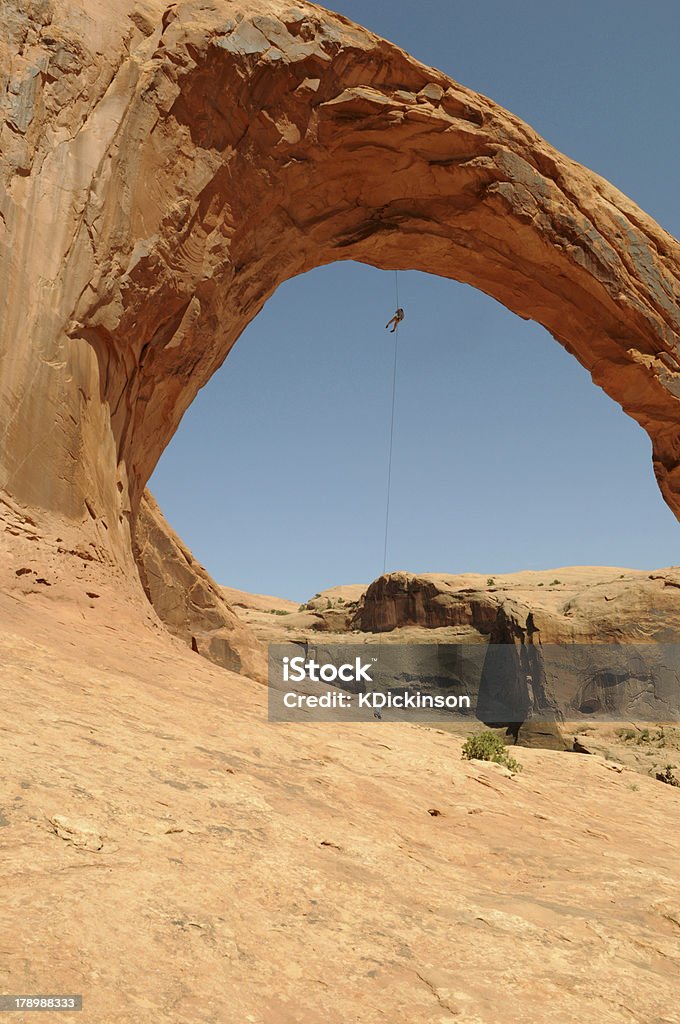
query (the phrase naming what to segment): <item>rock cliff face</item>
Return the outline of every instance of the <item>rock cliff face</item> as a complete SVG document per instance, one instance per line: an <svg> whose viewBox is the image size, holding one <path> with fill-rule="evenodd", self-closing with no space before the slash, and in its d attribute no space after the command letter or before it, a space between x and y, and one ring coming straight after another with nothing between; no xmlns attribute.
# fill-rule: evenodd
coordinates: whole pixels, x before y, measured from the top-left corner
<svg viewBox="0 0 680 1024"><path fill-rule="evenodd" d="M479 715L486 720L509 723L507 693L513 694L511 706L523 708L523 720L588 721L592 715L609 714L618 719L676 719L678 712L678 644L680 640L680 572L677 567L652 573L599 567L571 567L547 572L524 572L493 577L395 573L382 576L370 585L348 625L381 635L394 633L396 642L418 638L422 642L494 645L488 650L479 688ZM540 729L537 736L529 729L534 742L546 741Z"/></svg>
<svg viewBox="0 0 680 1024"><path fill-rule="evenodd" d="M264 682L267 670L265 648L230 608L220 589L166 522L152 497L146 492L141 503L136 523L135 540L135 554L143 588L159 617L175 636L185 641L195 652L224 667Z"/></svg>
<svg viewBox="0 0 680 1024"><path fill-rule="evenodd" d="M348 627L378 634L416 626L425 630L459 628L462 643L478 639L493 643L527 642L556 643L680 643L680 568L676 567L649 572L619 568L593 567L566 567L554 570L530 571L486 577L475 574L452 575L397 572L378 577L366 590L355 613L348 619Z"/></svg>
<svg viewBox="0 0 680 1024"><path fill-rule="evenodd" d="M464 682L467 692L475 695L480 718L490 723L508 725L518 742L572 749L573 735L560 730L556 723L570 722L589 729L608 717L614 720L676 721L680 710L677 681L680 670L680 569L676 567L649 572L609 567L564 567L543 572L527 571L489 577L476 574L414 574L401 571L383 575L368 586L340 586L316 595L304 605L233 591L226 592L241 620L249 625L263 643L306 643L321 661L328 645L355 643L376 645L390 666L384 670L394 685L435 687L440 692ZM394 662L389 662L391 645L410 645ZM412 645L430 645L414 660Z"/></svg>
<svg viewBox="0 0 680 1024"><path fill-rule="evenodd" d="M666 502L680 513L680 363L678 291L679 244L611 185L554 150L515 116L341 17L305 3L259 0L164 3L153 0L111 0L107 3L3 0L0 40L0 366L0 494L44 536L55 538L74 528L107 579L125 581L131 601L142 597L132 548L145 483L186 409L274 289L285 279L336 259L356 259L382 268L419 269L471 283L521 315L541 322L591 373L596 382L649 432L656 474Z"/></svg>

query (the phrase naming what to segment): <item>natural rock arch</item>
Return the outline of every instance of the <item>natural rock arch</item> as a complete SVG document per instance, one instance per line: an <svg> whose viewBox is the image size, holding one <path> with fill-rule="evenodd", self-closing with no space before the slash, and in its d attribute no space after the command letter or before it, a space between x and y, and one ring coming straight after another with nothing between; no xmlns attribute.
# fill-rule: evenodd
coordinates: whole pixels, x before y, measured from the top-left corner
<svg viewBox="0 0 680 1024"><path fill-rule="evenodd" d="M646 429L652 441L655 472L666 503L680 516L680 245L608 182L559 153L515 116L343 18L306 3L254 0L176 3L114 1L109 21L89 21L85 3L53 11L46 1L27 6L6 0L3 39L9 39L1 144L4 194L0 202L0 356L0 489L19 521L27 509L41 510L62 534L72 523L90 538L92 556L123 576L133 575L133 532L146 481L191 401L277 286L292 276L339 259L353 259L387 269L418 269L463 281L487 292L522 317L537 320L590 371L594 380Z"/></svg>

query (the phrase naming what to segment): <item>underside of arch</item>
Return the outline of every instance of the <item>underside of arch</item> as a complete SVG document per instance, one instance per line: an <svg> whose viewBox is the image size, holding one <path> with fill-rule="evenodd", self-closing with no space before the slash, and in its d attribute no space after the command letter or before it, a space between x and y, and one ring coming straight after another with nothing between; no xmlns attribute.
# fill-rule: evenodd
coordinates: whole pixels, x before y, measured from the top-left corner
<svg viewBox="0 0 680 1024"><path fill-rule="evenodd" d="M612 185L552 148L520 119L339 15L308 4L265 0L163 3L115 0L108 22L93 24L77 3L47 18L9 0L4 58L11 72L4 95L0 214L0 283L4 315L0 324L0 489L16 516L31 508L87 539L92 557L124 576L134 574L134 536L145 484L190 403L279 284L318 265L349 258L386 269L418 269L474 285L523 317L540 323L591 372L593 380L650 434L658 486L676 515L680 514L680 245Z"/></svg>

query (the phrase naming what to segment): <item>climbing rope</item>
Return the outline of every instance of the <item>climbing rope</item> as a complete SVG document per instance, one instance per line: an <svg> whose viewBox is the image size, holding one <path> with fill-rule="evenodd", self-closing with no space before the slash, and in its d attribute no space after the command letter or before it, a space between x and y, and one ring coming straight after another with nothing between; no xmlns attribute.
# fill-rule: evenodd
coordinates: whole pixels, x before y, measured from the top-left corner
<svg viewBox="0 0 680 1024"><path fill-rule="evenodd" d="M394 350L392 376L391 412L388 457L388 463L386 493L386 506L384 536L383 565L383 575L386 571L389 530L393 447L396 398L396 390L398 355L399 324L404 317L399 302L399 294L398 271L394 270L395 282L396 308L394 328Z"/></svg>
<svg viewBox="0 0 680 1024"><path fill-rule="evenodd" d="M391 406L386 490L384 536L383 559L383 576L387 569L387 556L389 533L389 525L394 434L398 356L399 325L404 318L404 312L399 303L399 291L398 272L394 270L395 284L396 309L393 317L385 327L389 328L392 324L392 332L394 336L394 350L392 370ZM382 643L379 639L377 646L377 660L380 665L382 650ZM374 710L373 715L375 719L383 719L379 710Z"/></svg>

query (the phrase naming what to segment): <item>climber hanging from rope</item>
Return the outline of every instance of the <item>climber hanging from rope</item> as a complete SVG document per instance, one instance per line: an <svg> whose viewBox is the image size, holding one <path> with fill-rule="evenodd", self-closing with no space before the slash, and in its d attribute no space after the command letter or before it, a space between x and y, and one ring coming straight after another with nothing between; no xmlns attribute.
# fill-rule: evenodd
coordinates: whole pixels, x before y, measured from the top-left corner
<svg viewBox="0 0 680 1024"><path fill-rule="evenodd" d="M405 316L404 310L400 307L398 307L393 317L390 319L386 325L387 330L392 324L392 331L389 333L394 333L397 329L399 323L403 321Z"/></svg>
<svg viewBox="0 0 680 1024"><path fill-rule="evenodd" d="M383 558L383 575L387 570L388 537L389 531L392 464L396 399L398 348L399 335L397 330L398 326L403 320L405 316L404 310L400 305L398 272L395 268L394 274L396 309L394 316L386 325L386 329L392 326L391 334L397 332L395 336L392 374L390 431L389 436L389 449L387 471L385 520Z"/></svg>

